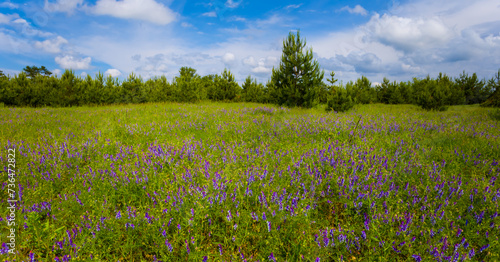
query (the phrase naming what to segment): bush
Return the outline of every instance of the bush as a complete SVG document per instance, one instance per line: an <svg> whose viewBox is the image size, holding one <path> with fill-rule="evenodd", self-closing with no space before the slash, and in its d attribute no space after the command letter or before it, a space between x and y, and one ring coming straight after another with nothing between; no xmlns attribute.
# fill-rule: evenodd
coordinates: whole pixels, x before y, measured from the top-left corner
<svg viewBox="0 0 500 262"><path fill-rule="evenodd" d="M335 87L333 91L335 92L328 98L326 111L330 111L332 110L338 112L343 112L347 111L353 107L354 103L350 95L348 95L347 91L345 88L341 87Z"/></svg>
<svg viewBox="0 0 500 262"><path fill-rule="evenodd" d="M439 85L437 80L431 79L428 75L427 78L420 80L414 78L414 84L418 94L417 97L417 105L421 106L423 109L428 110L444 111L447 110L447 101L449 101L450 94L449 93L450 90L446 88Z"/></svg>

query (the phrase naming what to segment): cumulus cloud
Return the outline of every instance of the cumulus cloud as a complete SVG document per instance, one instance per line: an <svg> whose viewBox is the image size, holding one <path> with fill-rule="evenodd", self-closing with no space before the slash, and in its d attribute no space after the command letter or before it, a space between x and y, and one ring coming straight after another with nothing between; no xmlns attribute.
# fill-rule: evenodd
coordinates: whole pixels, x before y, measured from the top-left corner
<svg viewBox="0 0 500 262"><path fill-rule="evenodd" d="M68 43L68 41L62 37L61 36L57 36L56 38L43 41L36 41L34 44L35 47L41 49L46 52L51 53L60 53L61 51L61 46Z"/></svg>
<svg viewBox="0 0 500 262"><path fill-rule="evenodd" d="M19 15L16 14L8 15L0 13L0 24L7 24L11 22L11 21L19 18Z"/></svg>
<svg viewBox="0 0 500 262"><path fill-rule="evenodd" d="M176 20L177 14L167 7L162 4L157 2L154 0L124 0L120 1L114 0L98 0L96 4L92 8L93 13L99 15L107 15L124 19L133 19L147 21L155 24L164 25L168 24Z"/></svg>
<svg viewBox="0 0 500 262"><path fill-rule="evenodd" d="M231 53L226 53L222 56L222 60L225 64L229 64L234 62L235 60L235 55Z"/></svg>
<svg viewBox="0 0 500 262"><path fill-rule="evenodd" d="M351 52L347 56L339 55L336 56L336 59L345 64L353 66L356 72L364 74L369 73L373 73L378 72L382 70L381 63L382 63L381 59L376 56L376 55L372 53Z"/></svg>
<svg viewBox="0 0 500 262"><path fill-rule="evenodd" d="M252 69L251 71L256 74L267 74L271 73L272 69L270 67L266 67L264 59L260 59L257 66L253 68Z"/></svg>
<svg viewBox="0 0 500 262"><path fill-rule="evenodd" d="M63 12L68 14L72 14L77 7L82 5L83 4L83 0L58 0L55 2L50 2L46 0L45 1L44 9L48 12Z"/></svg>
<svg viewBox="0 0 500 262"><path fill-rule="evenodd" d="M352 14L357 14L365 16L368 15L368 11L361 6L359 5L357 5L353 8L346 6L340 9L339 11L346 11Z"/></svg>
<svg viewBox="0 0 500 262"><path fill-rule="evenodd" d="M61 67L65 69L82 70L91 68L90 67L91 61L91 57L81 58L77 58L71 55L66 55L62 56L58 56L55 58L55 62Z"/></svg>
<svg viewBox="0 0 500 262"><path fill-rule="evenodd" d="M117 77L121 75L121 72L117 69L110 69L106 70L104 74L106 75L110 75L112 77Z"/></svg>
<svg viewBox="0 0 500 262"><path fill-rule="evenodd" d="M244 65L254 66L258 65L257 64L253 56L249 56L249 57L243 59L242 61Z"/></svg>
<svg viewBox="0 0 500 262"><path fill-rule="evenodd" d="M435 17L427 19L421 18L414 18L402 17L384 14L381 18L379 14L375 14L371 19L364 27L370 37L371 36L375 40L394 47L399 50L409 52L424 48L434 47L445 43L452 38L454 34L452 30L448 27L439 19Z"/></svg>

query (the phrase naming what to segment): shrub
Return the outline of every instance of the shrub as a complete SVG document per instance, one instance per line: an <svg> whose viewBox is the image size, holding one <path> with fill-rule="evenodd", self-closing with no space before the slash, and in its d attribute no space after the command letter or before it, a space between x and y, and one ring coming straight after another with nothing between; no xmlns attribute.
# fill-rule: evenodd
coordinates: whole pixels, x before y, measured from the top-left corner
<svg viewBox="0 0 500 262"><path fill-rule="evenodd" d="M354 106L354 103L350 95L348 95L347 91L345 88L341 87L335 87L333 91L335 92L329 97L329 98L327 102L327 106L326 110L329 111L344 112L350 109Z"/></svg>

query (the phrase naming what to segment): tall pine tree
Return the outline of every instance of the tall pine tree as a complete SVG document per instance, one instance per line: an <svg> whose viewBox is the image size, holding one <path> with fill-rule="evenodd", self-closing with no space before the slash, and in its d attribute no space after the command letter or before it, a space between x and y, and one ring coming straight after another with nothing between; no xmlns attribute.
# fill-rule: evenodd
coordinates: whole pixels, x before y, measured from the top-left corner
<svg viewBox="0 0 500 262"><path fill-rule="evenodd" d="M319 69L319 63L313 59L313 55L312 48L306 50L306 41L300 38L300 30L294 35L291 31L286 40L283 41L282 57L278 69L273 68L271 80L276 88L274 100L280 105L304 107L308 108L312 107L318 98L318 90L323 79L324 71Z"/></svg>

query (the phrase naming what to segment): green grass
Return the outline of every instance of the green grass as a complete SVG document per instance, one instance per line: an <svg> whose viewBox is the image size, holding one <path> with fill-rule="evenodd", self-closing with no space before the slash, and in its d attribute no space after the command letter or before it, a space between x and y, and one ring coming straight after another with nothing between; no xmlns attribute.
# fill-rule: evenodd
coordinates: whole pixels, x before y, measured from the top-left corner
<svg viewBox="0 0 500 262"><path fill-rule="evenodd" d="M16 210L16 227L1 223L1 243L7 243L8 229L16 229L16 255L1 255L4 260L28 260L30 254L40 261L53 261L69 255L72 261L86 261L92 258L98 261L200 261L206 256L209 261L232 261L244 258L250 261L268 261L271 254L279 261L313 261L319 257L323 261L414 261L417 254L425 261L436 260L437 251L441 259L456 256L468 258L474 248L473 260L500 261L498 204L499 188L500 123L490 117L489 109L473 106L455 106L444 112L429 112L412 105L359 105L347 113L326 113L323 108L304 109L245 103L220 104L214 103L186 104L166 103L119 106L64 108L0 108L0 137L4 153L0 159L5 167L8 163L7 149L16 149L16 199L20 200ZM7 172L3 169L0 214L4 221L8 215ZM325 247L324 231L330 245Z"/></svg>

